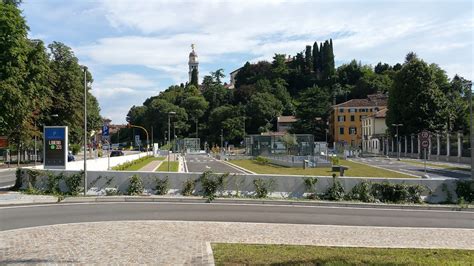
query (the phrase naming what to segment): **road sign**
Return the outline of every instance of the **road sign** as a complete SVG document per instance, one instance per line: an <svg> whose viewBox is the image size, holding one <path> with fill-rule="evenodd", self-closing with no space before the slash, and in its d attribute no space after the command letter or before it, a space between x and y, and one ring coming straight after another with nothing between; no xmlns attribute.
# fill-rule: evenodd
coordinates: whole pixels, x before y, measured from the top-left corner
<svg viewBox="0 0 474 266"><path fill-rule="evenodd" d="M430 132L425 130L423 130L420 134L420 139L423 140L429 140L430 136Z"/></svg>
<svg viewBox="0 0 474 266"><path fill-rule="evenodd" d="M140 135L135 135L135 141L136 145L140 145L141 143L140 139Z"/></svg>
<svg viewBox="0 0 474 266"><path fill-rule="evenodd" d="M102 136L109 136L109 129L108 125L103 125L102 130Z"/></svg>
<svg viewBox="0 0 474 266"><path fill-rule="evenodd" d="M429 141L427 140L422 140L421 143L421 147L424 148L429 148Z"/></svg>
<svg viewBox="0 0 474 266"><path fill-rule="evenodd" d="M0 148L7 148L8 146L8 140L6 136L0 136Z"/></svg>

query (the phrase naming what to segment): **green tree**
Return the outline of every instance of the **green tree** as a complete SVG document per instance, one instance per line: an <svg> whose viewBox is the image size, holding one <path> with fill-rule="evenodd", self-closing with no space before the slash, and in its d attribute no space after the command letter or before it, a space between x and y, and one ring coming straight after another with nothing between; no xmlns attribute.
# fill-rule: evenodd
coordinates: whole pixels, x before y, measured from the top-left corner
<svg viewBox="0 0 474 266"><path fill-rule="evenodd" d="M242 140L244 133L243 114L243 110L238 106L227 105L223 105L214 109L210 112L209 119L209 129L210 141L216 143L220 143L220 138L221 130L224 130L225 139L230 141L233 143L237 143L237 140Z"/></svg>
<svg viewBox="0 0 474 266"><path fill-rule="evenodd" d="M225 75L223 73L224 70L221 68L217 70L214 72L210 72L211 76L215 82L216 83L220 85L221 83L222 85L222 83L221 79L225 77Z"/></svg>
<svg viewBox="0 0 474 266"><path fill-rule="evenodd" d="M306 73L310 73L313 69L313 63L312 48L310 45L307 45L305 49L305 71Z"/></svg>
<svg viewBox="0 0 474 266"><path fill-rule="evenodd" d="M209 104L205 99L203 96L192 96L187 98L183 101L182 106L186 111L189 117L192 122L198 121L205 113L209 105Z"/></svg>
<svg viewBox="0 0 474 266"><path fill-rule="evenodd" d="M278 116L282 114L283 107L282 103L271 94L269 93L255 93L251 98L249 102L246 107L247 117L250 117L251 122L248 128L251 133L264 132L269 131L273 126L272 122L275 121Z"/></svg>
<svg viewBox="0 0 474 266"><path fill-rule="evenodd" d="M328 91L317 86L312 87L308 88L301 93L299 97L296 109L296 117L298 120L293 126L291 131L294 133L309 134L313 134L317 140L323 140L325 137L326 123L330 107L330 96Z"/></svg>
<svg viewBox="0 0 474 266"><path fill-rule="evenodd" d="M428 65L423 61L419 59L413 53L407 54L407 59L401 69L396 75L393 85L389 92L388 110L387 114L386 123L393 135L395 130L391 124L403 124L404 126L399 128L400 135L417 133L425 129L433 132L445 129L447 124L448 106L446 97L436 83L436 78Z"/></svg>

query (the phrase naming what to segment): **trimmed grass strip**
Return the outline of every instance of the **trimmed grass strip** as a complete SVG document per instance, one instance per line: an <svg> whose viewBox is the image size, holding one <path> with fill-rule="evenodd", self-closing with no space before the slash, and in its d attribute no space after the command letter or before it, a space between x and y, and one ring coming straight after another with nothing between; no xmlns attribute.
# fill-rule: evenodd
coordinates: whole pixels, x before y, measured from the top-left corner
<svg viewBox="0 0 474 266"><path fill-rule="evenodd" d="M159 172L168 172L168 161L163 161L163 162L158 168L156 171ZM170 161L170 172L178 172L179 162L177 161Z"/></svg>
<svg viewBox="0 0 474 266"><path fill-rule="evenodd" d="M301 168L292 168L274 165L270 164L264 165L259 164L251 160L231 160L232 163L258 174L277 174L300 175L332 176L333 173L337 174L339 177L339 172L333 172L332 172L330 167L316 168L309 168L305 169ZM340 164L349 167L349 170L345 171L345 176L356 177L377 177L400 178L415 178L412 176L388 170L378 168L367 165L344 160L340 160Z"/></svg>
<svg viewBox="0 0 474 266"><path fill-rule="evenodd" d="M268 245L246 244L228 244L214 243L212 247L216 265L471 265L474 260L474 251L468 250L435 249L391 248L361 248L339 247L304 246L288 245Z"/></svg>

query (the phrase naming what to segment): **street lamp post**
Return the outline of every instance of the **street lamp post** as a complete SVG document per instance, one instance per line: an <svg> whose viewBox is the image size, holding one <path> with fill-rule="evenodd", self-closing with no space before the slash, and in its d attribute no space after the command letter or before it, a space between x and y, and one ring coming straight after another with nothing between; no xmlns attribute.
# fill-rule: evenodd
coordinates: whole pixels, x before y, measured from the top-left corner
<svg viewBox="0 0 474 266"><path fill-rule="evenodd" d="M392 126L396 127L397 144L397 160L400 161L400 145L399 140L398 127L400 127L404 125L402 124L392 124Z"/></svg>
<svg viewBox="0 0 474 266"><path fill-rule="evenodd" d="M84 67L83 72L84 70L84 196L86 196L87 188L87 139L88 139L87 132L87 110L86 106L87 102L87 80L86 76L87 72L87 67Z"/></svg>
<svg viewBox="0 0 474 266"><path fill-rule="evenodd" d="M221 129L221 136L220 134L221 140L221 150L222 156L224 154L223 139L223 129Z"/></svg>
<svg viewBox="0 0 474 266"><path fill-rule="evenodd" d="M168 144L170 145L171 143L170 138L171 137L170 134L171 133L170 126L170 119L171 115L175 115L177 113L172 111L171 111L169 112L168 113ZM168 173L170 170L170 149L171 147L169 146L168 149Z"/></svg>
<svg viewBox="0 0 474 266"><path fill-rule="evenodd" d="M467 82L466 84L469 88L469 94L470 114L470 139L471 159L471 178L474 178L474 125L473 109L473 105L472 100L473 96L472 87L472 82Z"/></svg>

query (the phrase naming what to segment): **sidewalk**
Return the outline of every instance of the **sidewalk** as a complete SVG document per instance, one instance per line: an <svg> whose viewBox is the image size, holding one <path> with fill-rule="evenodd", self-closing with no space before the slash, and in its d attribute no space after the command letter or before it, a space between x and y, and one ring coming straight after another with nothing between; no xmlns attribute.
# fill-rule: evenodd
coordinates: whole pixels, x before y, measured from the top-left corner
<svg viewBox="0 0 474 266"><path fill-rule="evenodd" d="M0 206L19 205L23 204L46 203L57 203L58 201L58 197L54 196L42 195L31 195L23 194L19 192L10 192L0 191Z"/></svg>
<svg viewBox="0 0 474 266"><path fill-rule="evenodd" d="M350 247L403 248L423 248L474 249L474 229L410 228L395 228L387 227L290 224L279 224L228 222L145 221L111 221L103 222L64 224L18 229L0 232L0 264L29 263L54 264L124 264L175 265L214 265L213 253L210 243L278 244Z"/></svg>
<svg viewBox="0 0 474 266"><path fill-rule="evenodd" d="M152 172L156 171L157 168L161 165L163 161L159 160L154 160L145 166L140 169L139 171L145 171Z"/></svg>

